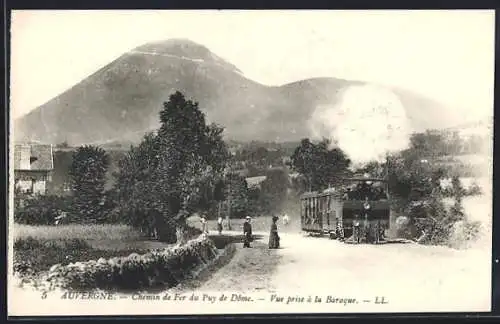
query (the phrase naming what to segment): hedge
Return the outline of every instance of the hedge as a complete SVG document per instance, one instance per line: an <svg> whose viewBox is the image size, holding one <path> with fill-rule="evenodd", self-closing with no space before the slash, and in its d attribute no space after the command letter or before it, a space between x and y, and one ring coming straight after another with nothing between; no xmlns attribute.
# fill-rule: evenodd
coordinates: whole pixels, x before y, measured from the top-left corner
<svg viewBox="0 0 500 324"><path fill-rule="evenodd" d="M26 196L15 197L16 205L14 209L14 219L16 223L32 225L54 225L56 218L61 215L61 213L69 211L70 201L71 197L51 195L39 195L34 197Z"/></svg>
<svg viewBox="0 0 500 324"><path fill-rule="evenodd" d="M50 270L40 278L31 282L36 288L44 288L48 290L60 289L80 291L98 289L112 291L128 291L155 288L171 288L190 276L193 271L203 265L207 265L217 257L219 253L213 241L205 235L201 235L197 238L189 241L185 245L176 246L171 249L157 249L141 255L134 253L126 257L115 257L107 260L103 259L72 263L65 266L58 264L52 266ZM21 269L17 266L16 272L22 271L26 273L27 269Z"/></svg>

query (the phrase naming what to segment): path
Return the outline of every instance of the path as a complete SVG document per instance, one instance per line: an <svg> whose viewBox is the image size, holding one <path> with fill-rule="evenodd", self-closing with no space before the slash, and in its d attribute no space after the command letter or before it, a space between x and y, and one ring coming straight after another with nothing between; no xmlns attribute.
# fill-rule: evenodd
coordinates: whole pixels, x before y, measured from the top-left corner
<svg viewBox="0 0 500 324"><path fill-rule="evenodd" d="M276 292L283 296L333 295L337 297L354 297L359 299L373 300L377 296L384 296L392 302L383 309L387 311L478 311L490 309L491 260L487 249L482 250L478 248L461 251L440 247L411 244L361 245L350 245L326 238L308 237L301 234L281 233L282 249L269 251L265 246L251 250L239 248L234 259L210 278L198 291L258 292L270 295ZM380 311L380 306L367 303L365 310ZM262 241L262 245L267 244L268 237L267 232ZM266 267L275 267L272 272ZM276 263L270 261L271 257Z"/></svg>

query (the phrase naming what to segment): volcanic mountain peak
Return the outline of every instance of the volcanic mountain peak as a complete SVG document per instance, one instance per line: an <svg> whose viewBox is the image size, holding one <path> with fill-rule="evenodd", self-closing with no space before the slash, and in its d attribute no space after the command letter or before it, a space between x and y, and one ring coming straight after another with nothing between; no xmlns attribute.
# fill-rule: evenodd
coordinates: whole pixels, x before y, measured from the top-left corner
<svg viewBox="0 0 500 324"><path fill-rule="evenodd" d="M173 39L170 39L146 43L135 48L130 52L148 55L153 55L178 58L201 63L211 63L239 73L242 73L237 67L221 58L213 53L206 47L188 39L180 38Z"/></svg>
<svg viewBox="0 0 500 324"><path fill-rule="evenodd" d="M335 106L339 101L341 91L366 82L330 78L313 78L294 82L279 86L267 86L244 77L235 66L214 54L206 47L185 39L171 39L164 41L152 42L134 48L61 94L16 121L14 128L16 138L25 138L55 144L65 141L72 145L118 141L139 142L145 131L158 127L158 113L170 94L180 90L187 98L198 101L209 121L224 125L226 138L241 141L295 141L312 135L309 122L319 106ZM424 97L405 91L395 90L415 130L444 127L444 107Z"/></svg>

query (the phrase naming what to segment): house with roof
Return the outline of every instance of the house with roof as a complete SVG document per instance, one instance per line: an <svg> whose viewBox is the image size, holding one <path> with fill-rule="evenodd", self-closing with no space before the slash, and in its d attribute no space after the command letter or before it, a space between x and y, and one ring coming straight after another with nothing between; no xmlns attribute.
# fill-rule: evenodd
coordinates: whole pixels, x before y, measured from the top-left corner
<svg viewBox="0 0 500 324"><path fill-rule="evenodd" d="M53 153L52 145L36 144L16 144L14 148L14 176L15 186L25 192L31 193L42 194L46 193L47 182L51 181L54 168Z"/></svg>
<svg viewBox="0 0 500 324"><path fill-rule="evenodd" d="M250 189L254 189L256 188L261 189L261 186L262 182L266 180L268 178L265 176L257 176L253 177L248 177L245 179L247 183L248 188Z"/></svg>

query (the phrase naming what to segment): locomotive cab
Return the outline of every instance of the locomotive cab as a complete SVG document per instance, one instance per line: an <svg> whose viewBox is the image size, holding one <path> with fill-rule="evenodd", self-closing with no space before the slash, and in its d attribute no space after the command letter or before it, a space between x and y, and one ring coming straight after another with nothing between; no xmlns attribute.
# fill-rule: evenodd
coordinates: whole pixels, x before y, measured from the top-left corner
<svg viewBox="0 0 500 324"><path fill-rule="evenodd" d="M341 223L343 230L344 238L351 239L356 229L361 237L360 241L365 241L370 242L382 240L390 225L390 204L387 183L384 179L368 178L354 178L346 179L348 185L345 189L342 201L342 212Z"/></svg>
<svg viewBox="0 0 500 324"><path fill-rule="evenodd" d="M301 196L301 215L302 231L319 234L329 234L333 238L352 240L356 230L362 237L360 241L373 242L381 241L390 225L390 204L387 183L384 179L366 178L352 178L343 180L344 185L339 188L333 188L324 192L308 192Z"/></svg>

